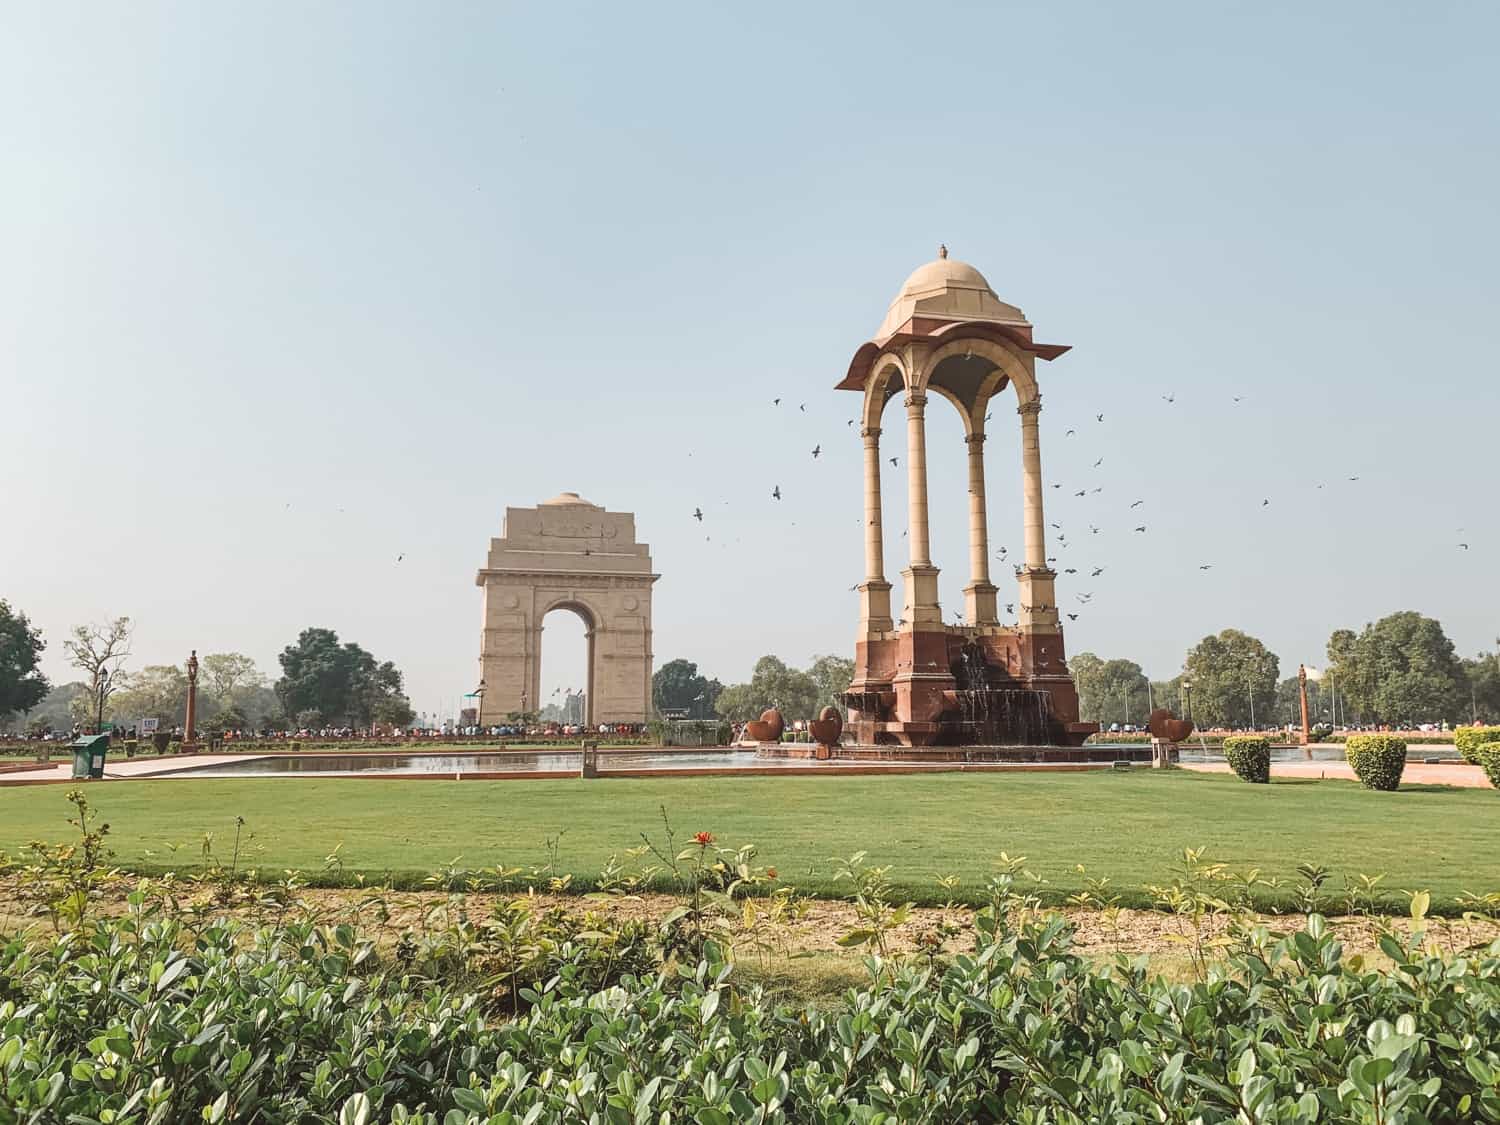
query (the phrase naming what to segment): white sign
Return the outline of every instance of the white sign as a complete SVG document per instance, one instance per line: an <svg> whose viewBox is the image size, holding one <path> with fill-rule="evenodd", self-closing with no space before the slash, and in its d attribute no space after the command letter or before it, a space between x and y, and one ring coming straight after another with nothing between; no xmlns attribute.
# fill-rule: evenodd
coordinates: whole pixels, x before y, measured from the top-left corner
<svg viewBox="0 0 1500 1125"><path fill-rule="evenodd" d="M140 721L139 728L139 732L143 735L153 734L157 732L159 720L156 718L144 718Z"/></svg>

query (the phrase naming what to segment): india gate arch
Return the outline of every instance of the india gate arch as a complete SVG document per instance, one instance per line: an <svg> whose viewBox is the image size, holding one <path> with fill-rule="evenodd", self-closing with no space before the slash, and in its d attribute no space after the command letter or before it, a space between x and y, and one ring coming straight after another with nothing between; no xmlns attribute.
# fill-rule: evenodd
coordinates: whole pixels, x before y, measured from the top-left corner
<svg viewBox="0 0 1500 1125"><path fill-rule="evenodd" d="M587 648L586 723L645 723L650 715L652 666L651 592L656 580L648 545L636 542L634 514L607 511L568 491L531 509L507 507L500 537L491 539L485 566L475 576L483 594L480 676L483 687L478 721L485 725L502 722L512 713L540 710L543 618L555 611L573 612L584 622Z"/></svg>
<svg viewBox="0 0 1500 1125"><path fill-rule="evenodd" d="M1028 741L1078 746L1098 727L1079 722L1077 692L1067 667L1055 588L1056 572L1048 566L1039 437L1041 405L1035 361L1057 359L1069 346L1037 343L1021 310L1000 300L976 268L948 258L944 247L936 260L916 269L893 300L875 337L858 349L837 389L861 392L860 434L863 445L865 574L861 583L855 674L846 700L858 742L916 747L967 741L958 708L975 694L1035 696L1047 711L1030 727ZM967 454L969 573L962 625L945 624L938 597L938 569L931 555L928 504L926 410L937 399L952 405L962 418ZM1025 553L1016 567L1018 617L1014 624L1001 623L997 588L991 579L986 484L987 417L1004 417L999 408L1012 391L1019 424ZM891 400L900 395L905 414L904 455L907 476L908 560L902 571L905 601L898 618L892 615L890 582L885 576L880 465L882 422Z"/></svg>

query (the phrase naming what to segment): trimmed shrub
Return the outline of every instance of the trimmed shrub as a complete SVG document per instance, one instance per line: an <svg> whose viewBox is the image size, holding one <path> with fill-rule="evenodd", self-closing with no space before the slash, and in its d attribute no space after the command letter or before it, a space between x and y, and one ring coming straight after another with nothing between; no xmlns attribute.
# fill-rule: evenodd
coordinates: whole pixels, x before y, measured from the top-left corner
<svg viewBox="0 0 1500 1125"><path fill-rule="evenodd" d="M1393 791L1398 788L1406 760L1406 744L1403 740L1387 735L1368 734L1349 737L1346 743L1346 759L1363 786L1375 790Z"/></svg>
<svg viewBox="0 0 1500 1125"><path fill-rule="evenodd" d="M1245 781L1253 783L1268 783L1270 779L1270 740L1264 737L1250 736L1227 737L1223 744L1226 760L1235 773Z"/></svg>
<svg viewBox="0 0 1500 1125"><path fill-rule="evenodd" d="M1481 744L1475 748L1473 760L1483 769L1490 782L1496 789L1500 791L1500 740Z"/></svg>
<svg viewBox="0 0 1500 1125"><path fill-rule="evenodd" d="M1475 752L1483 745L1500 742L1500 727L1492 726L1461 726L1454 729L1453 740L1459 754L1467 761L1473 764L1481 764Z"/></svg>

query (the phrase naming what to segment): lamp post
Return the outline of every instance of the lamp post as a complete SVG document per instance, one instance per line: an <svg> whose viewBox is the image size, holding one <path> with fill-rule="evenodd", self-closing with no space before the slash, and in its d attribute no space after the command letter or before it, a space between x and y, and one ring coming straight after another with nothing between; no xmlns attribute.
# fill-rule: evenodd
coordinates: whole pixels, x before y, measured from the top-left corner
<svg viewBox="0 0 1500 1125"><path fill-rule="evenodd" d="M1305 747L1310 746L1310 730L1308 714L1307 683L1308 677L1307 670L1304 664L1299 664L1298 678L1299 686L1301 722L1302 728L1302 742ZM1306 752L1307 757L1311 758L1311 751L1309 748Z"/></svg>
<svg viewBox="0 0 1500 1125"><path fill-rule="evenodd" d="M1184 712L1184 718L1189 721L1192 722L1191 699L1191 681L1185 678L1182 682L1182 693Z"/></svg>
<svg viewBox="0 0 1500 1125"><path fill-rule="evenodd" d="M101 668L98 676L96 722L94 734L102 734L102 714L107 691L107 684L110 677L107 669Z"/></svg>
<svg viewBox="0 0 1500 1125"><path fill-rule="evenodd" d="M481 678L473 694L476 696L476 726L482 726L482 714L483 698L487 688L485 679Z"/></svg>
<svg viewBox="0 0 1500 1125"><path fill-rule="evenodd" d="M185 728L182 749L188 753L195 745L196 717L196 689L199 666L196 656L196 650L192 650L186 665L188 688L185 722Z"/></svg>
<svg viewBox="0 0 1500 1125"><path fill-rule="evenodd" d="M1253 681L1247 678L1247 693L1249 701L1250 715L1250 725L1253 732L1256 728L1254 705L1254 692Z"/></svg>

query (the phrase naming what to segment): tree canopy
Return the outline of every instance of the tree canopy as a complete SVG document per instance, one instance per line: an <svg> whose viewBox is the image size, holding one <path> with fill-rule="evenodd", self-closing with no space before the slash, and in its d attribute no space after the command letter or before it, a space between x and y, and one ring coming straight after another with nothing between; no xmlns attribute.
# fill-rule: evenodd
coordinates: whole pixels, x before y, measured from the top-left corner
<svg viewBox="0 0 1500 1125"><path fill-rule="evenodd" d="M816 702L814 716L824 707L830 705L837 707L841 714L848 714L842 697L848 690L854 674L855 664L853 659L826 654L814 658L807 671L817 685L819 696Z"/></svg>
<svg viewBox="0 0 1500 1125"><path fill-rule="evenodd" d="M1349 630L1334 631L1328 643L1329 671L1351 711L1362 720L1396 725L1467 718L1471 707L1470 677L1439 622L1412 611L1402 611L1384 617L1356 634Z"/></svg>
<svg viewBox="0 0 1500 1125"><path fill-rule="evenodd" d="M1068 662L1079 694L1081 719L1107 725L1111 723L1143 723L1149 711L1151 701L1148 679L1137 662L1123 659L1104 660L1092 652L1084 652L1071 657Z"/></svg>
<svg viewBox="0 0 1500 1125"><path fill-rule="evenodd" d="M13 713L29 711L45 697L49 689L48 681L37 668L45 643L39 630L32 627L24 613L14 612L6 601L0 599L0 720Z"/></svg>
<svg viewBox="0 0 1500 1125"><path fill-rule="evenodd" d="M404 694L402 675L392 662L380 662L356 643L341 643L333 630L313 627L302 631L295 644L287 646L279 656L283 674L274 687L286 716L299 716L307 712L317 712L321 722L361 727L376 722L404 725L410 721L413 712Z"/></svg>
<svg viewBox="0 0 1500 1125"><path fill-rule="evenodd" d="M815 717L825 704L820 702L821 689L817 680L807 672L791 668L775 655L765 655L756 662L750 682L726 687L718 698L718 712L726 719L740 721L757 717L768 708L777 707L789 722Z"/></svg>
<svg viewBox="0 0 1500 1125"><path fill-rule="evenodd" d="M654 674L652 684L653 705L658 714L673 711L685 711L692 717L711 717L716 713L715 704L724 687L718 680L699 675L697 663L679 658L665 663Z"/></svg>
<svg viewBox="0 0 1500 1125"><path fill-rule="evenodd" d="M108 702L108 715L118 723L129 725L142 718L154 718L165 727L183 724L185 719L188 683L185 672L177 665L149 665L123 679L123 686Z"/></svg>
<svg viewBox="0 0 1500 1125"><path fill-rule="evenodd" d="M1193 718L1201 726L1250 726L1253 722L1261 724L1275 722L1279 660L1259 639L1232 628L1204 638L1187 655L1184 666L1184 678L1190 680Z"/></svg>

